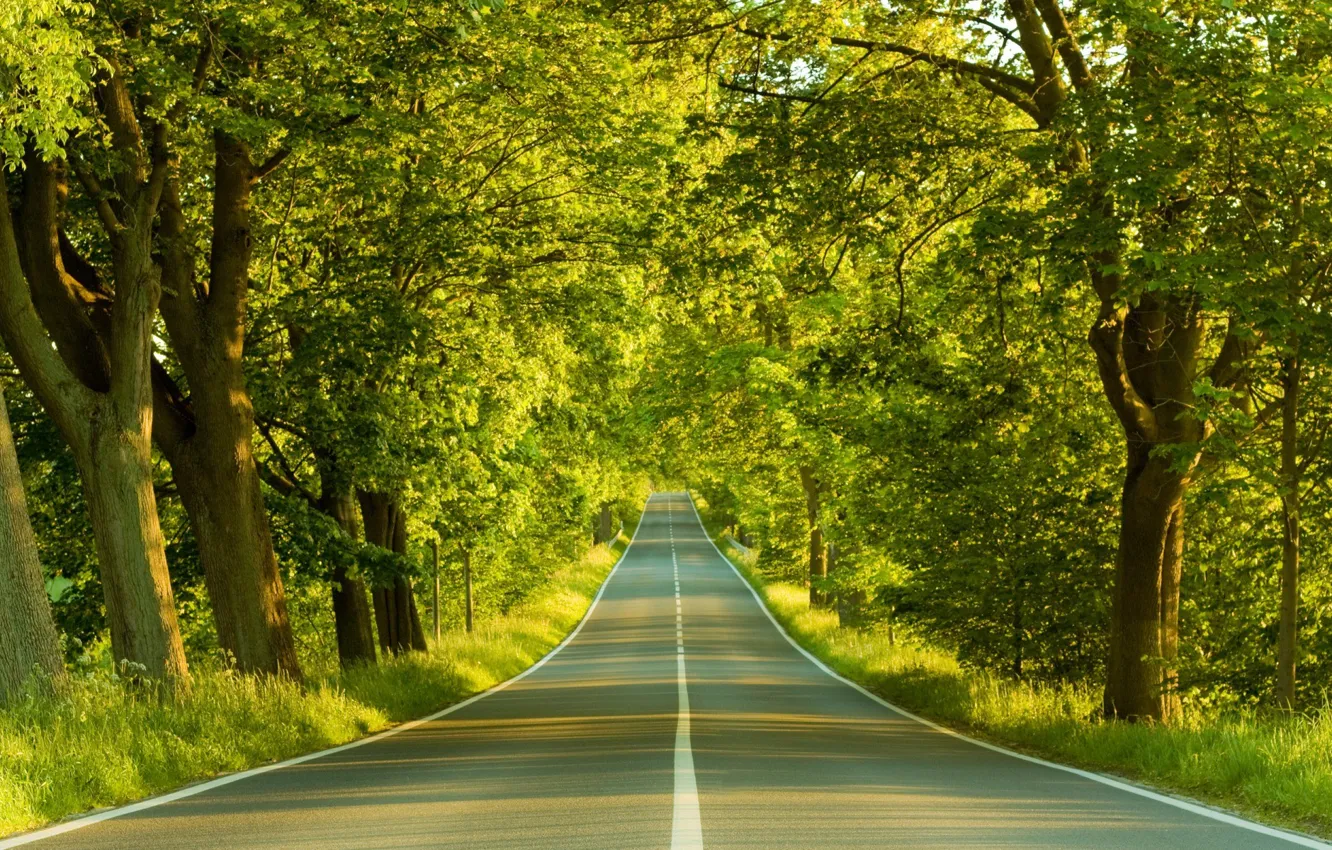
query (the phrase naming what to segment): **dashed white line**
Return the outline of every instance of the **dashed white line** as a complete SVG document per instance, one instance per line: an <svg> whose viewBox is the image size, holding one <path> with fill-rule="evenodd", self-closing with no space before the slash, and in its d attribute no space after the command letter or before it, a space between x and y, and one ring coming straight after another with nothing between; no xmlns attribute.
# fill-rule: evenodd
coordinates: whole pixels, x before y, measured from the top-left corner
<svg viewBox="0 0 1332 850"><path fill-rule="evenodd" d="M674 759L674 788L671 850L703 850L698 794L692 752L690 724L690 712L683 633L682 601L679 579L679 569L673 533L673 515L668 501L668 530L671 546L676 614L678 711Z"/></svg>

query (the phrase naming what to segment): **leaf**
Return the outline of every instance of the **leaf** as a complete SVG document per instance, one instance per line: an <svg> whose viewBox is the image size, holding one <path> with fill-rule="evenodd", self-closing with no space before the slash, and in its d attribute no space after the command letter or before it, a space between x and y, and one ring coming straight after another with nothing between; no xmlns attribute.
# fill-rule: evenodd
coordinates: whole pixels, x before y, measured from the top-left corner
<svg viewBox="0 0 1332 850"><path fill-rule="evenodd" d="M58 603L73 586L73 582L62 576L54 576L47 579L45 583L46 592L50 600L53 604Z"/></svg>

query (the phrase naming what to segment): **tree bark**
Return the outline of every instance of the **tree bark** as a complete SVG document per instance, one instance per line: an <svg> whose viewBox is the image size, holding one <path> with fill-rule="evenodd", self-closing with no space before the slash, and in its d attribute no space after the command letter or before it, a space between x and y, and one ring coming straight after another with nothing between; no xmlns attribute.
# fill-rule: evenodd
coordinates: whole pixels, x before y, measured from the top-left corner
<svg viewBox="0 0 1332 850"><path fill-rule="evenodd" d="M345 565L339 564L333 568L331 577L331 595L340 665L345 668L358 664L373 664L377 661L371 611L364 581L350 576ZM336 475L326 469L321 471L321 493L319 509L337 522L347 536L354 541L359 539L359 525L356 514L356 506L349 487L339 486Z"/></svg>
<svg viewBox="0 0 1332 850"><path fill-rule="evenodd" d="M426 646L409 578L404 575L396 575L387 586L375 588L372 595L380 646L385 653L397 654L413 650L424 650ZM394 498L385 493L369 491L358 491L366 533L367 542L401 555L406 556L406 515Z"/></svg>
<svg viewBox="0 0 1332 850"><path fill-rule="evenodd" d="M437 538L432 538L431 542L433 570L432 615L434 640L438 643L441 638L440 593L440 571L439 542Z"/></svg>
<svg viewBox="0 0 1332 850"><path fill-rule="evenodd" d="M811 607L826 607L829 603L829 595L822 588L822 582L828 575L827 555L820 516L820 498L821 484L816 478L812 467L808 465L800 465L799 472L806 501L809 530L808 534L809 598Z"/></svg>
<svg viewBox="0 0 1332 850"><path fill-rule="evenodd" d="M1104 706L1107 717L1167 721L1178 715L1179 699L1175 689L1174 661L1178 643L1179 583L1185 532L1183 500L1199 458L1206 427L1193 414L1196 407L1193 391L1204 331L1197 301L1189 294L1157 296L1143 293L1133 305L1123 303L1118 275L1099 271L1118 262L1114 257L1098 257L1091 277L1101 300L1101 313L1089 336L1105 394L1121 423L1126 443L1126 470L1121 502L1120 528ZM1239 350L1229 337L1213 370L1213 383L1224 386L1227 378L1218 371Z"/></svg>
<svg viewBox="0 0 1332 850"><path fill-rule="evenodd" d="M611 507L610 503L603 503L600 508L599 517L599 526L597 543L610 545L612 532L612 522Z"/></svg>
<svg viewBox="0 0 1332 850"><path fill-rule="evenodd" d="M48 693L65 680L66 675L28 513L16 451L3 397L0 390L0 586L6 589L0 596L0 706L5 704L31 685Z"/></svg>
<svg viewBox="0 0 1332 850"><path fill-rule="evenodd" d="M1278 705L1292 710L1296 703L1296 662L1298 627L1300 551L1301 475L1298 459L1298 410L1301 375L1301 365L1298 353L1293 349L1283 360L1282 369L1283 396L1282 401L1281 466L1283 531L1282 565L1280 581L1280 605L1276 694Z"/></svg>
<svg viewBox="0 0 1332 850"><path fill-rule="evenodd" d="M198 545L221 644L241 671L302 678L253 451L254 417L242 366L250 259L250 192L255 176L248 145L220 132L215 134L214 189L210 262L207 288L200 287L194 279L194 261L184 243L184 225L174 184L169 187L162 218L169 247L165 267L174 295L163 302L163 318L191 390L188 404L159 390L157 397L163 427L157 429L158 442L171 465Z"/></svg>
<svg viewBox="0 0 1332 850"><path fill-rule="evenodd" d="M473 630L474 615L473 604L473 590L471 560L471 554L469 549L464 548L462 552L463 563L465 624L466 632L470 634Z"/></svg>
<svg viewBox="0 0 1332 850"><path fill-rule="evenodd" d="M1128 719L1169 720L1176 697L1170 689L1173 672L1170 667L1177 644L1178 580L1184 535L1182 498L1185 487L1163 457L1150 458L1147 450L1130 451L1131 460L1121 503L1121 522L1112 614L1112 630L1104 708L1107 716Z"/></svg>
<svg viewBox="0 0 1332 850"><path fill-rule="evenodd" d="M1171 516L1163 552L1162 567L1161 599L1159 613L1161 633L1162 685L1161 720L1168 722L1180 719L1182 715L1182 700L1179 690L1178 670L1180 585L1183 565L1185 504L1181 493L1181 499Z"/></svg>

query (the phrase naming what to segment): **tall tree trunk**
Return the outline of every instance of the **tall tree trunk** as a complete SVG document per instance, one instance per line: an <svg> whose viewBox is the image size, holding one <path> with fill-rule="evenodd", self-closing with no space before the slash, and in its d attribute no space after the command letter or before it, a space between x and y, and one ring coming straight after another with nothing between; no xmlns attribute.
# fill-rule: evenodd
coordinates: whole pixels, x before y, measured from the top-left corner
<svg viewBox="0 0 1332 850"><path fill-rule="evenodd" d="M1161 719L1167 722L1177 720L1182 716L1182 700L1179 690L1178 670L1180 586L1182 575L1184 547L1185 507L1182 497L1171 516L1163 552L1161 594L1159 611L1160 627L1160 653L1162 661L1162 678Z"/></svg>
<svg viewBox="0 0 1332 850"><path fill-rule="evenodd" d="M411 588L411 584L408 580L409 594L409 606L411 630L411 648L415 651L424 652L429 650L415 598L414 592Z"/></svg>
<svg viewBox="0 0 1332 850"><path fill-rule="evenodd" d="M1207 427L1197 420L1193 392L1203 340L1201 305L1193 292L1136 287L1130 300L1120 269L1126 266L1119 245L1121 227L1112 196L1091 176L1084 213L1090 226L1103 234L1102 245L1084 257L1101 310L1088 334L1106 398L1121 422L1127 451L1104 707L1108 717L1166 720L1172 712L1169 690L1178 617L1178 578L1185 531L1182 503ZM1025 108L1041 129L1052 127L1068 94L1068 84L1081 91L1093 91L1098 84L1061 5L1051 0L1009 0L1008 5L1031 76L1032 98L1007 97ZM1246 348L1238 335L1228 333L1209 375L1213 386L1228 387L1241 375ZM1063 151L1053 164L1064 174L1092 172L1092 154L1076 135L1063 135ZM1159 73L1149 59L1129 65L1129 73ZM1158 211L1168 220L1176 213L1167 201ZM1173 457L1151 456L1156 449L1165 449ZM1063 64L1066 75L1057 67L1056 56ZM1192 459L1179 454L1193 450Z"/></svg>
<svg viewBox="0 0 1332 850"><path fill-rule="evenodd" d="M5 704L30 684L48 692L65 679L65 671L28 514L16 451L3 397L0 390L0 586L6 590L0 595L0 706Z"/></svg>
<svg viewBox="0 0 1332 850"><path fill-rule="evenodd" d="M393 519L390 496L380 492L357 490L357 496L361 510L366 542L386 550L391 549ZM378 640L381 652L387 655L397 643L395 634L396 620L392 608L394 602L391 587L375 586L371 591Z"/></svg>
<svg viewBox="0 0 1332 850"><path fill-rule="evenodd" d="M820 516L820 482L816 479L812 466L800 465L799 472L806 501L809 530L808 535L809 595L811 607L824 607L828 605L829 596L822 588L822 582L828 575L827 556Z"/></svg>
<svg viewBox="0 0 1332 850"><path fill-rule="evenodd" d="M610 503L603 503L600 508L599 517L599 521L598 538L596 542L600 544L610 544L612 535L612 516Z"/></svg>
<svg viewBox="0 0 1332 850"><path fill-rule="evenodd" d="M1130 719L1168 719L1173 698L1168 692L1168 673L1163 635L1177 645L1178 579L1184 534L1182 501L1183 486L1167 459L1150 457L1146 449L1132 452L1121 504L1121 521L1105 704L1106 716Z"/></svg>
<svg viewBox="0 0 1332 850"><path fill-rule="evenodd" d="M470 549L464 548L462 552L463 565L465 626L466 632L470 634L473 630L474 619L473 598L473 589L471 559Z"/></svg>
<svg viewBox="0 0 1332 850"><path fill-rule="evenodd" d="M174 183L168 189L162 217L168 249L165 267L174 294L162 304L166 326L190 387L189 404L159 387L159 444L171 465L198 544L221 646L233 655L239 670L300 679L301 675L253 450L254 418L242 366L250 259L250 192L256 176L248 145L220 131L216 133L211 253L207 288L200 287L194 278L194 260L185 243L185 228Z"/></svg>
<svg viewBox="0 0 1332 850"><path fill-rule="evenodd" d="M1104 708L1109 718L1168 720L1178 713L1174 668L1178 639L1179 584L1185 533L1183 499L1200 456L1198 447L1206 434L1205 425L1196 418L1193 392L1204 329L1197 300L1188 294L1169 296L1142 295L1134 305L1122 303L1118 276L1094 270L1093 278L1102 299L1100 315L1089 336L1106 396L1120 420L1126 441L1126 469L1123 489ZM1214 385L1223 386L1234 380L1233 367L1243 353L1237 338L1229 334L1210 375ZM1098 269L1112 264L1112 257L1100 257Z"/></svg>
<svg viewBox="0 0 1332 850"><path fill-rule="evenodd" d="M424 634L415 607L410 581L406 575L396 575L388 586L375 588L372 595L380 646L385 653L397 654L415 649L425 650ZM401 555L406 556L406 515L394 498L384 493L369 491L358 491L366 533L367 542Z"/></svg>
<svg viewBox="0 0 1332 850"><path fill-rule="evenodd" d="M396 576L395 583L399 601L396 610L402 619L399 625L399 639L400 651L426 651L427 647L416 602L411 577L404 575ZM405 510L395 502L395 518L392 551L405 559L408 555L407 519Z"/></svg>
<svg viewBox="0 0 1332 850"><path fill-rule="evenodd" d="M434 640L438 643L441 638L440 595L440 569L439 542L437 536L431 540L433 570L432 571L433 586L432 595L432 615Z"/></svg>
<svg viewBox="0 0 1332 850"><path fill-rule="evenodd" d="M101 576L113 651L117 661L124 659L142 664L150 677L184 681L188 676L153 490L150 436L146 430L133 437L117 426L102 428L95 422L89 454L79 463L101 570Z"/></svg>
<svg viewBox="0 0 1332 850"><path fill-rule="evenodd" d="M340 665L345 668L358 664L372 664L376 662L375 642L370 604L364 582L351 576L344 565L338 564L333 568L331 595ZM337 476L328 471L321 471L321 496L319 502L320 510L335 520L351 540L359 540L359 525L356 513L356 507L350 488L338 486Z"/></svg>
<svg viewBox="0 0 1332 850"><path fill-rule="evenodd" d="M301 674L259 480L248 437L239 437L214 446L217 428L199 429L185 444L177 444L167 455L197 543L221 647L233 657L238 669L247 673L278 675L300 680Z"/></svg>
<svg viewBox="0 0 1332 850"><path fill-rule="evenodd" d="M1282 402L1281 469L1283 532L1277 676L1277 702L1285 708L1294 709L1296 700L1296 656L1297 652L1300 554L1301 473L1298 460L1298 409L1301 374L1301 366L1298 353L1293 350L1283 359L1282 370L1283 397Z"/></svg>

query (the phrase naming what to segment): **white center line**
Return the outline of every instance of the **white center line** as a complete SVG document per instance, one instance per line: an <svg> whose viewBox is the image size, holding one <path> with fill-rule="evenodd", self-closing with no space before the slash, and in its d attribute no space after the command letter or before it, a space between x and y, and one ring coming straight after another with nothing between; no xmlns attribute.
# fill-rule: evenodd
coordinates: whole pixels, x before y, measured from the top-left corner
<svg viewBox="0 0 1332 850"><path fill-rule="evenodd" d="M678 706L678 716L674 758L674 790L671 850L703 850L698 794L693 762L690 725L690 712L683 638L682 600L680 591L678 562L675 550L672 525L669 529L670 533L676 612ZM668 502L668 522L672 521Z"/></svg>

